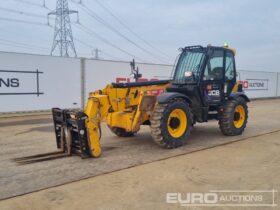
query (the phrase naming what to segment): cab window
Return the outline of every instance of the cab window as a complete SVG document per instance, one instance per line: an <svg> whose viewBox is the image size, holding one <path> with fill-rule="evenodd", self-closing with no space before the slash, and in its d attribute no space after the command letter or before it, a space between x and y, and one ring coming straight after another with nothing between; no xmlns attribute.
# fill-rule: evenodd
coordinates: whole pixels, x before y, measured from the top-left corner
<svg viewBox="0 0 280 210"><path fill-rule="evenodd" d="M213 53L209 59L207 64L206 67L204 74L203 80L222 80L223 78L224 69L223 66L223 58L224 58L223 54L224 54L222 50L217 50L213 52Z"/></svg>
<svg viewBox="0 0 280 210"><path fill-rule="evenodd" d="M226 60L225 75L225 79L227 80L231 80L235 78L235 74L234 76L235 71L234 68L235 70L234 65L234 55L232 53L228 52L226 54Z"/></svg>

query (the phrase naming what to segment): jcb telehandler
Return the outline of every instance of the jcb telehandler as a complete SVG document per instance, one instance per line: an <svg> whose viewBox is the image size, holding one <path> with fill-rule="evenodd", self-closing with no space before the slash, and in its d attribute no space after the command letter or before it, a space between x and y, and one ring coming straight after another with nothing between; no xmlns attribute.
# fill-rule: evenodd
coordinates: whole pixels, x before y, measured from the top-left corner
<svg viewBox="0 0 280 210"><path fill-rule="evenodd" d="M191 128L196 122L202 123L213 119L218 120L221 131L225 136L241 135L247 125L248 113L247 103L249 100L242 90L242 84L236 81L235 50L227 47L215 47L210 45L206 47L198 46L191 46L183 48L180 55L171 80L143 82L123 83L118 84L112 83L103 89L90 93L85 110L63 110L56 108L53 109L53 115L57 146L59 148L70 155L73 153L79 153L83 158L90 157L99 157L102 151L100 143L101 133L101 128L100 123L105 121L112 132L120 137L127 137L132 136L139 131L141 125L150 125L151 130L151 134L155 142L166 148L175 148L181 146L188 141ZM154 93L162 93L159 95Z"/></svg>

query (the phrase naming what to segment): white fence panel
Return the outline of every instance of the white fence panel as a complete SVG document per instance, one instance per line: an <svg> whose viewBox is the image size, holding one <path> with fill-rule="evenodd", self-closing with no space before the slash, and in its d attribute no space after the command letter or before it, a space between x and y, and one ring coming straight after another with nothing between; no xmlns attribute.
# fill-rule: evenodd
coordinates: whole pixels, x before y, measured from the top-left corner
<svg viewBox="0 0 280 210"><path fill-rule="evenodd" d="M89 92L100 89L113 82L131 82L135 80L132 77L129 62L122 62L87 59L83 61L79 59L23 54L0 52L0 113L9 112L48 110L53 107L72 108L77 108L82 106L82 96L86 103ZM280 96L280 73L249 71L239 70L238 80L243 81L245 93L251 98L259 98ZM169 79L171 75L172 66L166 65L144 64L137 64L142 75L142 81L148 81L152 79ZM85 73L83 77L81 73Z"/></svg>
<svg viewBox="0 0 280 210"><path fill-rule="evenodd" d="M48 110L53 107L62 107L69 108L80 107L81 102L80 65L80 59L71 59L47 56L32 55L0 52L0 112L16 112L27 111Z"/></svg>
<svg viewBox="0 0 280 210"><path fill-rule="evenodd" d="M277 86L277 96L280 96L280 73L278 73L277 84L278 88Z"/></svg>
<svg viewBox="0 0 280 210"><path fill-rule="evenodd" d="M96 90L104 88L108 84L115 82L125 82L134 81L130 74L131 70L129 62L116 62L112 61L90 60L85 60L85 96L87 99L89 92ZM169 79L172 71L172 66L165 65L143 64L137 64L142 75L142 80L147 81L154 79L158 79L162 80L165 79Z"/></svg>
<svg viewBox="0 0 280 210"><path fill-rule="evenodd" d="M272 97L276 97L277 79L277 73L268 72L248 71L240 70L239 73L239 80L243 81L243 86L245 91L249 98L259 98Z"/></svg>

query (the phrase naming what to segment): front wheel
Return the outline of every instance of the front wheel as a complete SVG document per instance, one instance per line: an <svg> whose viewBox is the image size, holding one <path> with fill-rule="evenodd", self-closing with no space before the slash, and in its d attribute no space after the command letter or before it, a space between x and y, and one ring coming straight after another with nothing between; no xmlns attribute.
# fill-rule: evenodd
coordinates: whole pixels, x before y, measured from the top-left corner
<svg viewBox="0 0 280 210"><path fill-rule="evenodd" d="M191 111L187 102L182 99L175 99L167 104L157 104L154 111L150 121L151 123L151 133L153 138L156 143L167 148L175 148L183 145L187 140L190 134L190 130L192 126L192 118Z"/></svg>
<svg viewBox="0 0 280 210"><path fill-rule="evenodd" d="M231 100L228 101L224 108L219 120L220 129L224 135L230 136L241 135L245 129L247 124L248 118L248 108L247 103L245 99L241 97L239 97L239 98Z"/></svg>

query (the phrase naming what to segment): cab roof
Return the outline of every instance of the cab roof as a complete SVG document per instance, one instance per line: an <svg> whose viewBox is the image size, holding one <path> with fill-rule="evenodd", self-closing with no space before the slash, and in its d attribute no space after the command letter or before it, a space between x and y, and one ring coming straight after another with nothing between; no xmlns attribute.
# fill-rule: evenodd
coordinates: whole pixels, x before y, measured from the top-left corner
<svg viewBox="0 0 280 210"><path fill-rule="evenodd" d="M199 51L201 50L207 52L209 50L227 50L231 51L234 55L236 54L236 50L233 48L226 47L216 46L209 45L205 47L204 47L200 45L195 45L191 46L188 46L180 49L183 51L197 51L195 50Z"/></svg>

